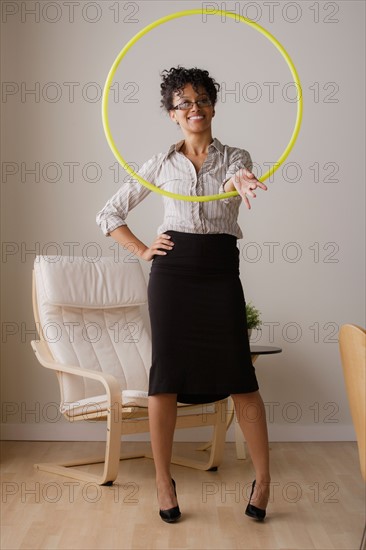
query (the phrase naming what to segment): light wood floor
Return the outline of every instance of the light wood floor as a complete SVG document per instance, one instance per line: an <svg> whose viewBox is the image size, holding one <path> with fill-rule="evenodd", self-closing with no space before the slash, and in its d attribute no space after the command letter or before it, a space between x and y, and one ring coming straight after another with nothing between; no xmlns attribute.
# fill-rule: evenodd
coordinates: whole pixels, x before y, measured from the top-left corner
<svg viewBox="0 0 366 550"><path fill-rule="evenodd" d="M74 458L101 453L103 443L47 442L2 442L1 548L5 550L16 549L107 549L269 549L303 550L318 549L358 549L362 533L365 509L365 492L359 468L356 444L351 442L311 443L271 443L272 495L265 522L258 523L243 515L254 473L250 459L243 461L236 461L234 443L226 443L224 462L217 472L206 472L172 465L172 474L176 481L182 517L178 524L166 524L158 517L153 461L145 458L121 462L118 479L113 487L102 487L34 470L33 466L35 462ZM199 456L194 450L198 444L176 443L176 450ZM147 443L124 443L125 452L134 450ZM101 466L95 465L88 468L92 471Z"/></svg>

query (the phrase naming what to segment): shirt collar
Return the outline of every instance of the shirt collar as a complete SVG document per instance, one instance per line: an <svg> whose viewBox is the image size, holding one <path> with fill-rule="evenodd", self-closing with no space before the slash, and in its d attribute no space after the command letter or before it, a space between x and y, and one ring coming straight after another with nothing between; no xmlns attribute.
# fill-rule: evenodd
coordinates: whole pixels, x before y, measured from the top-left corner
<svg viewBox="0 0 366 550"><path fill-rule="evenodd" d="M213 148L215 149L223 155L224 153L224 147L220 141L216 138L213 138L213 140L210 144L208 148ZM166 155L169 158L170 154L176 151L177 152L180 150L184 142L184 139L176 143L171 145Z"/></svg>

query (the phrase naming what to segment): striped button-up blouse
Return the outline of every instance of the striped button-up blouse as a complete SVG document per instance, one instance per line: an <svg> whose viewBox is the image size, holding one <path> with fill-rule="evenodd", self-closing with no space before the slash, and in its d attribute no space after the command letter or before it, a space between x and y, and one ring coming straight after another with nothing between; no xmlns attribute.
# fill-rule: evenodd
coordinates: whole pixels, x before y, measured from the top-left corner
<svg viewBox="0 0 366 550"><path fill-rule="evenodd" d="M241 168L245 167L252 171L252 161L249 153L245 150L221 144L215 137L208 148L208 154L198 174L193 164L180 150L185 140L172 145L166 153L159 153L144 163L136 173L159 188L178 194L196 196L224 193L224 184ZM204 234L213 233L225 233L233 235L239 239L243 238L243 234L237 222L240 204L243 199L238 195L213 201L201 202L190 202L163 196L164 204L164 220L157 230L157 235L169 230L174 230L183 232ZM97 214L96 221L105 235L109 236L112 231L120 226L127 225L126 220L129 211L136 207L151 191L135 179L131 178L128 183L124 183Z"/></svg>

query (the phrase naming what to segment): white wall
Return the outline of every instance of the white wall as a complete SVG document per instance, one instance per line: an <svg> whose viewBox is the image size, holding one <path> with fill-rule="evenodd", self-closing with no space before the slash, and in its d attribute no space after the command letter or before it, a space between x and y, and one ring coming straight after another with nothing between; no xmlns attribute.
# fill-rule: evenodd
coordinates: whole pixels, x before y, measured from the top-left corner
<svg viewBox="0 0 366 550"><path fill-rule="evenodd" d="M259 343L282 346L283 354L258 359L257 374L267 409L271 440L345 440L354 438L342 375L337 338L340 325L351 322L364 326L364 160L365 142L364 3L356 1L318 2L256 2L210 2L210 7L231 10L254 19L277 38L294 61L302 83L304 98L303 124L296 144L284 165L275 174L266 193L259 192L250 212L242 204L239 219L245 237L237 242L241 252L241 277L247 301L253 301L262 312L263 332L252 335ZM30 346L34 324L31 300L31 274L35 254L70 254L71 245L76 255L112 255L116 250L116 242L103 236L95 221L96 214L122 183L127 174L121 169L119 179L113 180L116 161L105 139L101 118L101 91L112 63L126 42L150 22L173 12L202 6L199 2L151 2L79 1L72 15L70 4L47 2L3 2L1 50L2 89L2 331L3 355L2 378L2 437L18 439L78 439L99 437L95 426L70 426L54 417L59 395L55 376L38 365ZM255 163L258 177L281 155L292 133L296 114L290 71L277 49L259 32L245 24L216 16L204 22L199 15L178 18L150 32L126 55L115 77L120 99L110 96L110 123L117 144L126 160L139 164L181 139L180 131L159 108L160 70L178 65L205 67L223 85L212 133L224 143L248 149ZM147 244L152 243L163 216L161 196L150 194L129 216L129 227ZM141 264L148 280L150 263ZM38 162L39 176L29 173ZM269 89L275 90L272 102L269 98ZM75 163L72 179L70 163Z"/></svg>

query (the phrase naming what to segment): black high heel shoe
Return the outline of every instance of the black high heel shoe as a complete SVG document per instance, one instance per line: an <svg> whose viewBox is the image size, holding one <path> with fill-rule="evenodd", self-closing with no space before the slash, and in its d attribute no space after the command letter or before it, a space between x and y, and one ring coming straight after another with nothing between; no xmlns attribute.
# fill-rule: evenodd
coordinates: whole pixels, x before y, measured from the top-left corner
<svg viewBox="0 0 366 550"><path fill-rule="evenodd" d="M256 480L254 480L252 484L252 488L251 493L249 500L249 502L244 513L248 516L259 521L263 521L266 515L266 511L265 509L261 509L251 504L250 503L254 490L256 482Z"/></svg>
<svg viewBox="0 0 366 550"><path fill-rule="evenodd" d="M181 513L179 507L180 506L177 506L172 508L164 510L159 510L159 514L162 520L166 522L171 523L175 522L181 517ZM172 479L172 481L174 489L175 497L176 495L176 485L174 479Z"/></svg>

